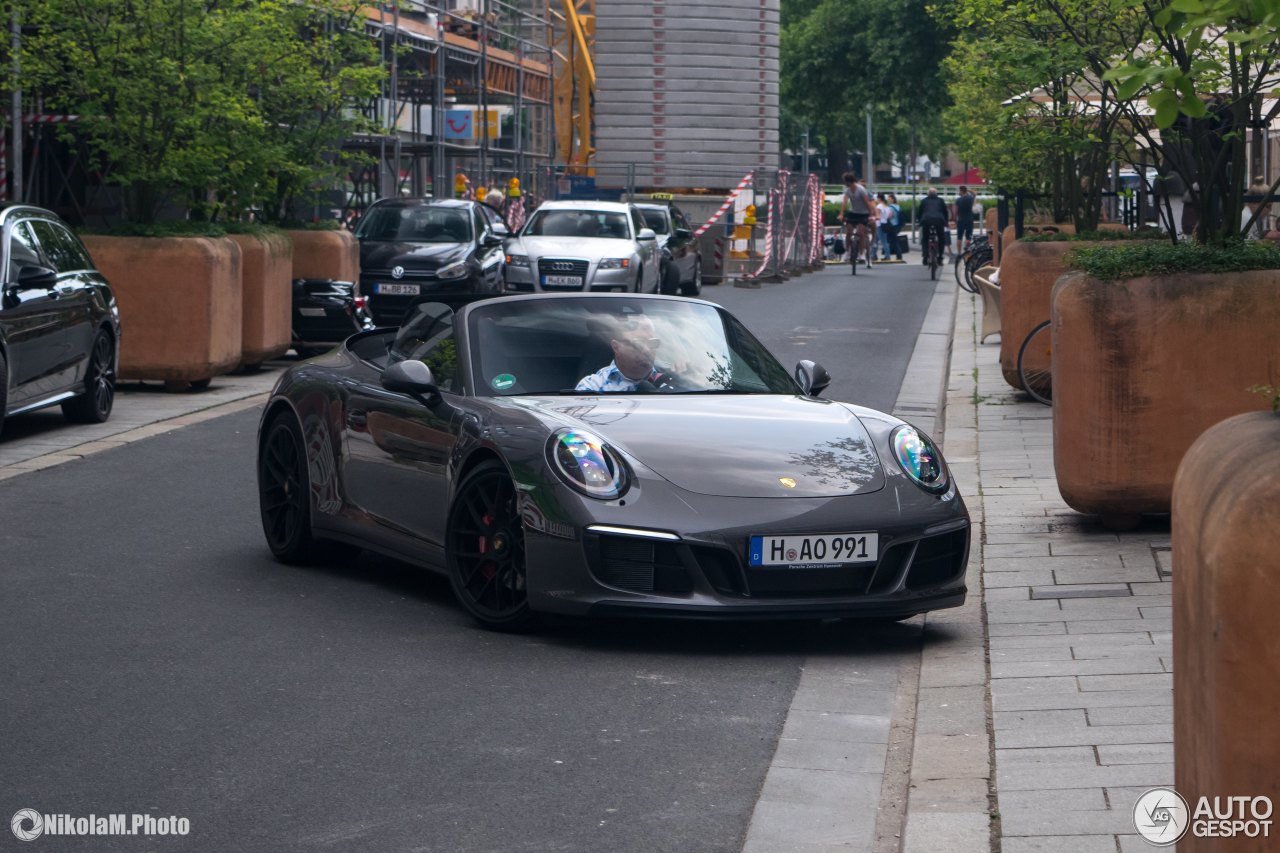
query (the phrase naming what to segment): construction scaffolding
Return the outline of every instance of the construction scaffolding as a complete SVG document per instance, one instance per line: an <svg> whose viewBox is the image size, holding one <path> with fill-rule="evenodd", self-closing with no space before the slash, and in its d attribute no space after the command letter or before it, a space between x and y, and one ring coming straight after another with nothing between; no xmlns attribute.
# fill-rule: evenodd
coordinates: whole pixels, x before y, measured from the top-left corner
<svg viewBox="0 0 1280 853"><path fill-rule="evenodd" d="M362 6L365 32L377 41L387 73L380 95L360 108L380 132L342 141L343 150L365 153L370 164L349 174L347 181L298 217L348 219L382 196L454 196L455 178L464 174L469 193L483 187L507 189L512 178L519 179L525 204L553 196L555 130L552 110L553 26L545 0L399 0ZM0 136L0 193L5 201L31 203L52 209L75 224L111 217L119 208L115 196L105 185L107 176L91 167L80 142L57 135L57 125L75 124L79 117L43 114L37 93L16 94L8 131Z"/></svg>
<svg viewBox="0 0 1280 853"><path fill-rule="evenodd" d="M365 114L383 133L345 141L344 148L369 154L375 162L352 176L341 213L360 213L376 199L393 195L452 197L459 176L464 176L467 189L506 188L511 178L519 178L524 194L544 199L551 190L548 184L554 139L551 90L552 26L544 3L528 0L446 0L442 3L404 0L364 7L369 34L378 40L388 72L382 95L366 106Z"/></svg>

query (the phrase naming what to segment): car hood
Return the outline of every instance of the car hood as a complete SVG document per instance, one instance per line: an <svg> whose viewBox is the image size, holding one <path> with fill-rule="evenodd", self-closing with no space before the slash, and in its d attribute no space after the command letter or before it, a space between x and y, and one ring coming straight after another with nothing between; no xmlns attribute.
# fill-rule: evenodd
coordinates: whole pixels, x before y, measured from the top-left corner
<svg viewBox="0 0 1280 853"><path fill-rule="evenodd" d="M635 243L629 240L610 238L556 237L527 237L519 237L514 243L523 247L524 253L538 257L578 257L583 258L628 257L635 251Z"/></svg>
<svg viewBox="0 0 1280 853"><path fill-rule="evenodd" d="M523 398L568 426L579 426L597 435L676 486L694 493L732 497L829 497L877 491L885 486L884 472L869 434L857 416L838 403L793 396L771 395L663 395L645 396L610 396Z"/></svg>
<svg viewBox="0 0 1280 853"><path fill-rule="evenodd" d="M377 242L373 243L362 243L360 252L362 269L390 269L398 265L411 269L434 269L466 257L469 248L469 244L445 243Z"/></svg>

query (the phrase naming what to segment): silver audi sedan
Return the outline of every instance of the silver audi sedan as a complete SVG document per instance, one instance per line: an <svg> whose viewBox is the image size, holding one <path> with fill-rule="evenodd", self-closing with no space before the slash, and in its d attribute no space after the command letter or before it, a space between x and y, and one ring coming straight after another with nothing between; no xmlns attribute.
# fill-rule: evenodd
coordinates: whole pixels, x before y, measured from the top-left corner
<svg viewBox="0 0 1280 853"><path fill-rule="evenodd" d="M639 210L631 203L578 201L545 202L531 215L521 232L506 242L505 288L513 292L566 292L601 291L656 292L659 280L660 262L655 231L647 227Z"/></svg>

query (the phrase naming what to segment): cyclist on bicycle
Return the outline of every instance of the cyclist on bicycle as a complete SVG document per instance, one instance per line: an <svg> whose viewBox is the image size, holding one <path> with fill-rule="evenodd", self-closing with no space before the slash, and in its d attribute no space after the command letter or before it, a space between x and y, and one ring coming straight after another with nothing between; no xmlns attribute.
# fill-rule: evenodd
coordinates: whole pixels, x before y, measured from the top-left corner
<svg viewBox="0 0 1280 853"><path fill-rule="evenodd" d="M853 257L853 264L857 263L863 251L866 251L866 265L871 267L870 246L868 238L868 223L873 211L872 197L862 184L858 176L851 172L845 172L842 177L846 187L843 194L841 212L845 226L846 242ZM856 228L858 239L857 243L852 242L852 233Z"/></svg>
<svg viewBox="0 0 1280 853"><path fill-rule="evenodd" d="M936 188L930 187L925 198L921 201L918 212L924 238L922 256L922 263L927 265L930 261L930 251L934 252L940 263L943 243L943 234L947 227L949 211L946 203L938 194Z"/></svg>

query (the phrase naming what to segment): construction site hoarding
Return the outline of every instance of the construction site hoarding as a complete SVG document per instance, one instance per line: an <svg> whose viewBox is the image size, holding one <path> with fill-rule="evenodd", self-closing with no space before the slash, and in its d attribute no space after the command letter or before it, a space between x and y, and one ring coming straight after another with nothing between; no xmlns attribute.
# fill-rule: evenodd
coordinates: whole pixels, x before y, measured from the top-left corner
<svg viewBox="0 0 1280 853"><path fill-rule="evenodd" d="M596 87L595 110L595 184L602 189L731 189L747 171L778 160L778 72L779 0L710 0L693 5L660 0L645 2L608 2L596 3L595 50Z"/></svg>

